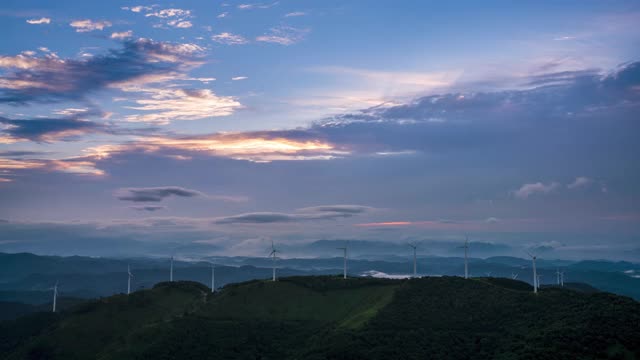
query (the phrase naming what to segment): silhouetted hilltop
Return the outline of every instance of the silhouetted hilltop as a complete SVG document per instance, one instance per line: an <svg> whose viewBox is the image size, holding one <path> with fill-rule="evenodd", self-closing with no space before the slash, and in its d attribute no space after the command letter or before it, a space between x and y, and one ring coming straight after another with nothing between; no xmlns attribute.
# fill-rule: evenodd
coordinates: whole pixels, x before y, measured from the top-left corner
<svg viewBox="0 0 640 360"><path fill-rule="evenodd" d="M0 357L10 359L168 359L176 358L337 359L445 358L449 359L596 358L631 358L640 356L640 303L625 297L604 293L586 293L563 288L544 288L535 296L527 283L508 279L488 278L464 279L457 277L437 277L403 280L364 278L341 279L335 276L285 277L276 282L257 280L227 286L215 294L202 284L191 282L160 283L151 289L86 302L59 314L42 313L0 323Z"/></svg>

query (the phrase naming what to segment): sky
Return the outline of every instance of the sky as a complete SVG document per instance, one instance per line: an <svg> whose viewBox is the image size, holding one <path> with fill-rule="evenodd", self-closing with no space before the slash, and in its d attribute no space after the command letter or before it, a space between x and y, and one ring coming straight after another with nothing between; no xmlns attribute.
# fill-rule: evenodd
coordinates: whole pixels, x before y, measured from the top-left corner
<svg viewBox="0 0 640 360"><path fill-rule="evenodd" d="M4 0L0 6L0 233L0 251L71 255L151 256L184 250L203 255L265 255L270 242L293 245L321 240L422 241L450 242L455 247L465 238L522 256L525 249L550 258L640 260L640 115L640 4L636 1L360 1L301 1L231 2L195 0L175 1L86 1ZM424 245L422 254L439 255Z"/></svg>

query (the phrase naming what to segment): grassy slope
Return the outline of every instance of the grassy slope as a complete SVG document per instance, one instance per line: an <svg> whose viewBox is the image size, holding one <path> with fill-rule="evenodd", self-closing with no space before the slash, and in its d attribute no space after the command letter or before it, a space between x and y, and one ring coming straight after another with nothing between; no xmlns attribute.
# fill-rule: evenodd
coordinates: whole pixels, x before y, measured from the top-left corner
<svg viewBox="0 0 640 360"><path fill-rule="evenodd" d="M325 322L335 322L343 326L354 328L361 326L366 320L376 314L376 310L381 308L391 301L392 296L399 283L385 280L373 280L347 279L313 277L315 278L293 277L274 282L264 281L256 281L238 286L232 286L218 296L215 296L207 307L202 309L200 315L214 319L227 320L248 319Z"/></svg>

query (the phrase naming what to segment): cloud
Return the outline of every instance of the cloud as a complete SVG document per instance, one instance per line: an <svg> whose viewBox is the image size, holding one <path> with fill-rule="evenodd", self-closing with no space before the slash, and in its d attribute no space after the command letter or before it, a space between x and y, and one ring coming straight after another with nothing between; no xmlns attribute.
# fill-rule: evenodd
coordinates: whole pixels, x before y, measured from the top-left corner
<svg viewBox="0 0 640 360"><path fill-rule="evenodd" d="M271 43L288 46L299 42L303 40L309 31L309 29L301 29L288 26L280 26L278 27L271 28L269 32L256 38L256 41Z"/></svg>
<svg viewBox="0 0 640 360"><path fill-rule="evenodd" d="M175 28L191 28L193 25L191 21L179 20L171 20L167 22L167 26L168 25Z"/></svg>
<svg viewBox="0 0 640 360"><path fill-rule="evenodd" d="M0 128L0 133L9 135L15 141L22 141L49 142L75 138L83 134L106 132L107 128L103 125L92 121L83 120L75 118L41 118L25 120L13 120L0 117L0 124L6 125L4 129Z"/></svg>
<svg viewBox="0 0 640 360"><path fill-rule="evenodd" d="M567 188L572 189L583 187L590 185L590 184L594 181L586 177L577 177L573 182L567 185Z"/></svg>
<svg viewBox="0 0 640 360"><path fill-rule="evenodd" d="M134 41L127 40L123 42L123 48L109 51L105 54L79 59L60 59L55 54L48 52L43 56L31 56L22 54L15 56L0 56L0 69L6 70L0 77L0 103L23 104L34 102L51 102L72 99L83 99L87 94L104 88L162 81L176 77L178 72L200 64L199 57L204 50L197 45L188 43L182 44L159 42L146 39L139 39Z"/></svg>
<svg viewBox="0 0 640 360"><path fill-rule="evenodd" d="M325 213L331 213L342 214L346 217L352 215L365 213L373 210L372 207L357 205L325 205L321 206L317 206L298 209L299 212L306 213L316 213L320 214Z"/></svg>
<svg viewBox="0 0 640 360"><path fill-rule="evenodd" d="M129 106L130 109L147 112L147 114L137 114L125 116L125 120L133 122L149 122L166 124L172 121L183 120L196 120L206 118L225 116L232 114L235 110L239 109L243 106L233 97L227 96L218 96L208 89L144 88L146 89L133 89L139 92L150 94L149 98L134 100L137 106Z"/></svg>
<svg viewBox="0 0 640 360"><path fill-rule="evenodd" d="M89 32L97 30L103 30L104 28L111 27L112 23L108 21L95 21L88 19L78 20L72 21L69 25L77 30L75 32Z"/></svg>
<svg viewBox="0 0 640 360"><path fill-rule="evenodd" d="M351 217L357 215L373 210L371 207L356 205L330 205L326 206L318 206L298 209L295 213L262 212L248 213L214 219L214 223L219 224L258 224L281 223L296 222L314 220L326 220Z"/></svg>
<svg viewBox="0 0 640 360"><path fill-rule="evenodd" d="M226 32L224 32L211 36L212 40L219 43L229 45L239 45L246 44L249 42L245 38L239 35L234 34Z"/></svg>
<svg viewBox="0 0 640 360"><path fill-rule="evenodd" d="M228 17L229 13L228 12L224 12L219 14L215 17L219 18L223 18Z"/></svg>
<svg viewBox="0 0 640 360"><path fill-rule="evenodd" d="M263 3L245 4L241 4L237 5L237 8L243 10L261 9L265 9L270 8L279 4L278 0L277 2L269 3Z"/></svg>
<svg viewBox="0 0 640 360"><path fill-rule="evenodd" d="M134 210L141 211L154 212L159 210L163 210L168 209L164 206L147 205L145 206L129 206L129 208Z"/></svg>
<svg viewBox="0 0 640 360"><path fill-rule="evenodd" d="M282 213L268 212L256 212L254 213L248 213L225 217L218 218L214 222L217 224L226 224L249 223L253 224L274 223L291 222L300 220L294 215Z"/></svg>
<svg viewBox="0 0 640 360"><path fill-rule="evenodd" d="M295 12L291 12L284 15L286 17L296 17L308 15L304 12L298 11Z"/></svg>
<svg viewBox="0 0 640 360"><path fill-rule="evenodd" d="M58 172L71 173L79 175L100 176L104 175L104 171L96 168L95 162L81 157L76 158L50 159L10 159L0 158L0 171L4 174L11 174L12 172L19 171L33 170L35 169L47 172L55 171Z"/></svg>
<svg viewBox="0 0 640 360"><path fill-rule="evenodd" d="M150 6L143 6L125 7L120 8L123 10L129 10L136 13L139 13L143 11L152 11L154 7L156 7L159 5L154 5Z"/></svg>
<svg viewBox="0 0 640 360"><path fill-rule="evenodd" d="M175 186L167 186L163 187L133 188L123 188L119 189L115 192L115 196L120 200L138 202L160 202L166 198L174 196L179 197L206 197L206 195L198 191Z"/></svg>
<svg viewBox="0 0 640 360"><path fill-rule="evenodd" d="M530 196L537 193L546 194L551 192L557 189L561 185L556 182L552 182L546 185L540 182L536 183L530 183L522 185L519 189L513 192L514 196L521 199L526 199Z"/></svg>
<svg viewBox="0 0 640 360"><path fill-rule="evenodd" d="M50 18L42 17L43 18L35 19L30 19L26 20L27 23L32 24L49 24L51 23L51 19Z"/></svg>
<svg viewBox="0 0 640 360"><path fill-rule="evenodd" d="M199 154L220 157L226 157L238 160L248 160L254 162L264 162L288 160L324 160L349 154L348 152L328 142L312 132L300 131L265 131L263 132L228 133L220 133L204 135L176 136L152 136L141 138L128 144L100 146L88 149L86 153L99 158L107 158L114 155L131 152L142 151L146 153L157 153L179 155Z"/></svg>
<svg viewBox="0 0 640 360"><path fill-rule="evenodd" d="M236 81L248 79L248 77L244 76L239 76L235 77L232 77L231 79L232 81Z"/></svg>
<svg viewBox="0 0 640 360"><path fill-rule="evenodd" d="M133 32L130 30L126 31L120 32L115 32L111 34L110 38L113 39L124 39L129 38L133 36Z"/></svg>
<svg viewBox="0 0 640 360"><path fill-rule="evenodd" d="M147 13L144 17L156 17L164 19L174 17L180 17L182 18L191 16L191 11L182 9L174 8L170 8L168 9L164 9Z"/></svg>
<svg viewBox="0 0 640 360"><path fill-rule="evenodd" d="M153 17L165 20L164 25L155 25L154 27L162 27L165 25L174 28L190 28L194 25L189 20L192 16L191 10L188 10L176 8L172 8L156 10L157 5L150 7L145 7L139 6L131 8L130 10L137 13L146 12L145 17Z"/></svg>

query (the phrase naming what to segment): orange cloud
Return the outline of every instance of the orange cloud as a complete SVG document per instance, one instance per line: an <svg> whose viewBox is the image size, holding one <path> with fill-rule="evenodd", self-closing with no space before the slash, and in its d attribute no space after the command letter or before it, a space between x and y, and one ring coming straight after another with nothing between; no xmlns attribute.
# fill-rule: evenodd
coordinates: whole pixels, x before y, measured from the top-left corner
<svg viewBox="0 0 640 360"><path fill-rule="evenodd" d="M227 133L193 137L153 137L141 138L129 144L113 145L105 145L84 150L88 156L99 158L106 158L117 153L129 151L160 152L168 150L205 153L210 155L257 162L267 162L279 160L300 160L329 159L348 154L348 151L337 149L333 144L317 139L296 140L283 137L273 137L262 134L253 134ZM173 156L182 154L169 154ZM185 156L180 159L187 159Z"/></svg>

